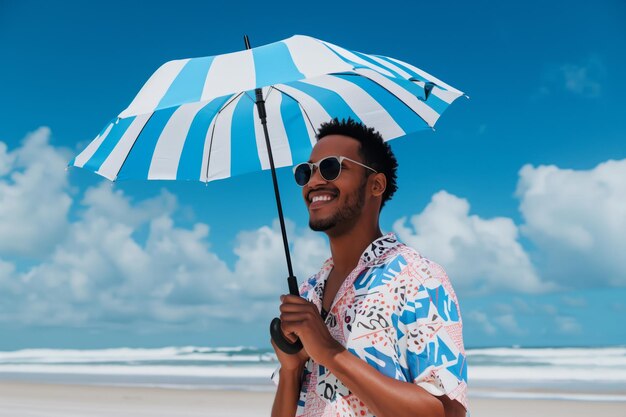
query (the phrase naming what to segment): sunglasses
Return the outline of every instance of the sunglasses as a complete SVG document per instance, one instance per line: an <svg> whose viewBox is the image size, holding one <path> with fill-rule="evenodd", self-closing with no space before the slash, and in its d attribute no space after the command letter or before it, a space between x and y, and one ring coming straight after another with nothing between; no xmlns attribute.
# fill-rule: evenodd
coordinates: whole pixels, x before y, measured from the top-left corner
<svg viewBox="0 0 626 417"><path fill-rule="evenodd" d="M311 162L304 162L297 165L293 168L294 177L297 184L302 187L308 183L314 171L314 167L318 169L322 178L327 181L334 181L340 176L343 161L346 160L361 166L376 173L378 172L374 169L359 162L343 156L328 156L315 163Z"/></svg>

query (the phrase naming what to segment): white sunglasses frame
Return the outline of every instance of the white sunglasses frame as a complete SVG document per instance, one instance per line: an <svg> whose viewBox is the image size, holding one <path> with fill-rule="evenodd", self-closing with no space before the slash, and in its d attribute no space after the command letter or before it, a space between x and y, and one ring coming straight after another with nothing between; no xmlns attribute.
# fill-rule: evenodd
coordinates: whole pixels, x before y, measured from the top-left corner
<svg viewBox="0 0 626 417"><path fill-rule="evenodd" d="M298 164L292 168L295 180L295 175L296 171L300 166L304 165L308 165L311 171L311 174L306 184L302 185L295 183L301 187L307 185L313 175L315 167L319 172L319 167L321 163L325 160L331 158L336 158L339 162L339 171L337 175L334 179L330 180L325 178L320 171L320 176L326 181L333 181L337 179L341 174L344 159L361 166L374 172L375 173L379 173L376 170L366 165L354 160L344 156L336 155L338 156L333 155L322 158L317 162L303 162Z"/></svg>

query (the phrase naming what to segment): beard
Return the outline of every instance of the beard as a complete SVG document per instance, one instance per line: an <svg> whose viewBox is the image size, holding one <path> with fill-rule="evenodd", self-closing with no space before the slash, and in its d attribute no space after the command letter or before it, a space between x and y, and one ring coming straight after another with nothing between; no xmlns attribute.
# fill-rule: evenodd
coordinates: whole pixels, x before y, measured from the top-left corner
<svg viewBox="0 0 626 417"><path fill-rule="evenodd" d="M347 225L355 222L360 216L365 203L365 181L363 181L361 185L352 193L347 196L346 203L334 213L329 216L329 217L321 219L309 219L309 227L314 231L326 231L339 225Z"/></svg>

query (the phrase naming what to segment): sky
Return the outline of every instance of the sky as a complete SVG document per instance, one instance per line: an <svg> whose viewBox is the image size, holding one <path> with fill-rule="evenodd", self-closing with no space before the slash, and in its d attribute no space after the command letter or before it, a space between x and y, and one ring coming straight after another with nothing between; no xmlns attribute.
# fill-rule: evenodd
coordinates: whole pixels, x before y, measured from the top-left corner
<svg viewBox="0 0 626 417"><path fill-rule="evenodd" d="M398 191L381 213L381 226L445 268L459 297L466 346L597 346L626 344L626 328L617 324L626 311L626 103L626 5L621 1L571 2L460 2L400 1L395 3L318 1L297 6L292 2L149 2L45 2L0 0L0 327L0 349L134 347L182 345L269 347L268 324L278 311L279 295L287 292L286 273L269 172L251 174L205 184L155 181L111 183L86 170L65 167L100 131L109 120L127 107L146 80L162 63L175 59L215 55L244 49L244 33L255 47L301 33L358 51L394 57L413 64L466 93L444 113L433 132L420 132L390 142L399 162ZM295 270L300 281L313 274L330 253L325 235L308 231L307 212L288 167L278 172Z"/></svg>

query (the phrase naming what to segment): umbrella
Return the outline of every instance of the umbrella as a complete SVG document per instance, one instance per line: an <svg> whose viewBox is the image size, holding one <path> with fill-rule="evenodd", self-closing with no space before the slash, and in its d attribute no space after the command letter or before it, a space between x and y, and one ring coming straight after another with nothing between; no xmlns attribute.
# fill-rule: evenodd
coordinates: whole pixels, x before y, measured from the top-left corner
<svg viewBox="0 0 626 417"><path fill-rule="evenodd" d="M298 285L293 273L275 169L307 159L315 140L315 131L320 124L334 118L351 118L378 130L386 141L424 129L432 129L442 112L463 93L414 66L393 58L351 51L330 43L307 36L296 35L285 40L250 49L248 38L244 37L247 50L222 55L176 60L165 63L151 76L128 107L115 117L85 149L70 162L70 166L85 168L113 181L132 179L155 180L193 180L206 182L271 168L289 276L288 283L291 294L298 295ZM281 327L272 321L272 336Z"/></svg>

